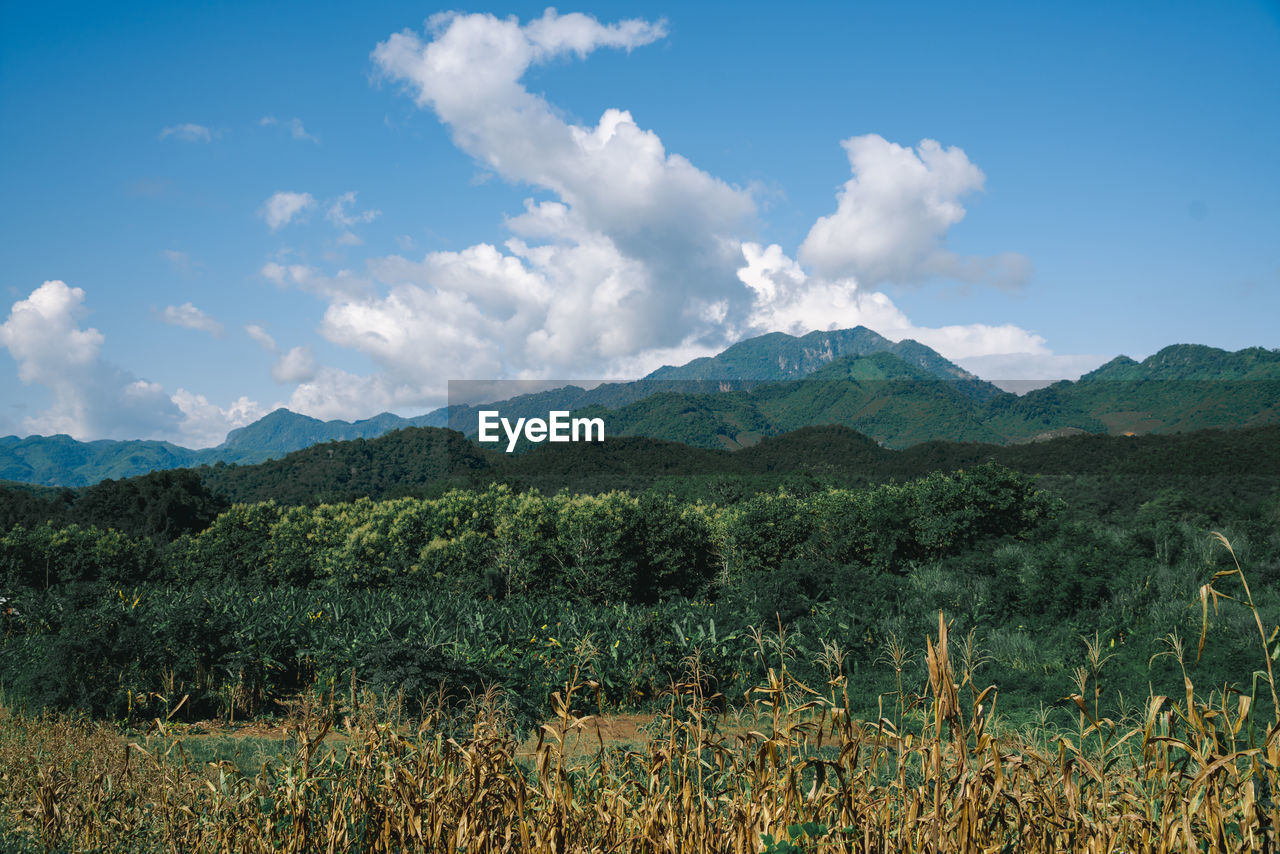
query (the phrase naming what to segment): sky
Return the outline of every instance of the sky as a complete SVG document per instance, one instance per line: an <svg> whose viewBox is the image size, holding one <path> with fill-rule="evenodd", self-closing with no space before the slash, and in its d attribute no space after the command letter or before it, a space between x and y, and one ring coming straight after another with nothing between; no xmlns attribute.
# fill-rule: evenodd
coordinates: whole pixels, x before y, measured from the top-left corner
<svg viewBox="0 0 1280 854"><path fill-rule="evenodd" d="M913 337L990 381L1073 378L1121 353L1139 359L1173 343L1280 348L1280 4L1273 2L991 4L919 3L612 3L433 6L416 3L70 3L0 4L0 435L69 434L78 439L156 438L202 448L280 406L323 419L419 414L444 404L449 380L636 377L760 334L867 326L894 340Z"/></svg>

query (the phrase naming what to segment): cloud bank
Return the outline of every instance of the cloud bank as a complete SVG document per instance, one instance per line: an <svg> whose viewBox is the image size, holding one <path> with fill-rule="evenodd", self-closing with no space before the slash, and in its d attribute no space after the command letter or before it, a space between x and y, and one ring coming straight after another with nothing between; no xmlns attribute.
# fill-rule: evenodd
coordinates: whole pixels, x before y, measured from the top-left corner
<svg viewBox="0 0 1280 854"><path fill-rule="evenodd" d="M846 139L851 175L836 198L836 212L817 220L794 258L748 239L760 228L753 195L697 167L622 109L608 108L594 124L578 125L521 81L530 69L550 61L585 58L598 49L638 49L666 36L666 23L632 20L605 25L585 15L548 12L527 23L486 14L443 13L430 19L426 34L394 33L371 53L377 72L441 120L457 145L485 170L540 194L507 220L508 239L412 258L396 255L368 259L361 270L327 278L310 266L269 262L261 273L279 285L305 288L330 299L319 331L328 341L372 358L380 373L365 377L318 366L288 404L318 417L350 416L353 399L365 400L364 412L439 403L448 378L591 376L629 376L717 351L744 337L771 331L803 332L864 324L891 337L915 337L953 358L1014 352L1048 354L1043 338L1007 324L917 328L879 287L940 278L1017 287L1030 273L1022 256L964 257L947 250L946 232L964 217L963 199L983 188L984 175L959 148L924 139L914 150L869 134ZM348 193L327 214L334 225L345 225Z"/></svg>
<svg viewBox="0 0 1280 854"><path fill-rule="evenodd" d="M21 382L46 387L50 394L50 405L43 411L22 421L21 428L31 434L66 434L80 440L153 438L178 439L197 447L220 443L228 430L261 417L265 412L244 397L227 409L220 409L203 398L180 389L171 398L159 384L142 379L100 357L105 337L97 328L83 328L85 291L53 279L36 288L27 298L15 302L0 329L0 342L18 363ZM189 320L188 305L177 309L179 315Z"/></svg>
<svg viewBox="0 0 1280 854"><path fill-rule="evenodd" d="M817 219L794 251L760 241L759 208L751 191L713 175L667 147L625 109L610 107L593 122L578 123L522 82L530 70L547 63L584 60L597 50L637 50L666 37L666 23L633 19L606 25L586 15L548 12L528 22L486 14L445 13L431 18L425 33L396 32L370 54L376 74L440 120L459 149L484 170L531 192L522 209L509 213L502 238L446 251L368 257L350 269L327 271L307 252L282 248L264 261L258 275L282 289L304 292L324 301L319 336L374 363L374 371L363 375L320 363L311 345L281 348L263 326L247 325L244 331L268 353L271 379L293 388L286 406L320 418L361 418L383 410L418 411L442 403L450 378L632 377L714 352L751 335L865 325L893 339L913 338L964 364L1067 366L1040 335L1007 323L917 327L894 302L891 289L938 279L1008 288L1020 287L1030 278L1030 261L1015 253L976 257L951 251L947 233L966 216L965 202L982 191L986 176L961 148L925 138L912 148L869 133L842 140L850 171L829 213ZM264 410L244 397L222 408L183 388L171 394L100 360L101 332L81 326L84 291L51 281L14 305L0 339L18 361L23 381L49 386L54 403L26 423L27 429L87 437L161 435L212 444ZM332 198L292 189L269 195L256 212L273 234L318 214L337 231L320 255L335 264L343 257L331 249L363 245L355 230L380 218L380 210L358 206L354 190ZM188 303L163 309L165 322L221 335L222 324ZM164 129L161 138L208 142L212 132L195 124ZM287 129L295 139L315 141L299 121L266 116L258 124ZM167 252L176 270L190 261L179 252Z"/></svg>

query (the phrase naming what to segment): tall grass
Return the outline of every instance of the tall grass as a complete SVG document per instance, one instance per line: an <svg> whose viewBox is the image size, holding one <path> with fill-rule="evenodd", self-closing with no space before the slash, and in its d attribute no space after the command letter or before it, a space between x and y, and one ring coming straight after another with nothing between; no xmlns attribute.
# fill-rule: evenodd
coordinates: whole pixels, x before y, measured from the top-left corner
<svg viewBox="0 0 1280 854"><path fill-rule="evenodd" d="M105 726L56 718L0 717L0 811L8 828L53 850L210 852L603 851L650 852L1274 852L1280 760L1280 720L1265 633L1260 638L1265 664L1254 681L1268 684L1276 718L1256 722L1256 691L1198 693L1186 673L1181 697L1149 696L1120 723L1103 715L1098 700L1107 654L1092 640L1069 701L1079 714L1074 731L1019 734L998 725L998 692L976 673L990 662L971 636L956 642L942 613L923 649L928 681L917 696L900 682L910 652L896 641L885 658L900 674L895 695L883 699L878 721L857 720L851 712L843 651L825 648L826 684L805 685L792 678L784 632L753 634L768 677L744 698L733 727L725 699L711 689L695 651L643 749L614 749L600 739L586 760L570 743L593 731L591 718L577 712L597 689L588 657L553 699L555 717L539 729L534 747L523 750L495 691L477 700L470 734L449 737L429 719L408 731L364 708L312 707L292 725L292 750L248 774L229 762L191 763L159 720L151 737L127 744ZM1239 565L1214 577L1201 593L1205 607L1232 598L1262 625ZM1183 664L1183 647L1175 635L1166 653ZM337 730L345 736L341 751L325 747ZM1234 578L1244 591L1237 596L1222 589Z"/></svg>

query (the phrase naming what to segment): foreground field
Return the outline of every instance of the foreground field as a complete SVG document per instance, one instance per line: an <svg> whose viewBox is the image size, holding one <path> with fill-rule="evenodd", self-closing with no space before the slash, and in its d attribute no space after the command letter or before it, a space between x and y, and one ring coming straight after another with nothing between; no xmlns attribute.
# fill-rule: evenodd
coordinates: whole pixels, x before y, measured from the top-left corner
<svg viewBox="0 0 1280 854"><path fill-rule="evenodd" d="M973 685L971 672L954 670L946 623L939 614L938 632L926 645L929 686L924 697L893 696L879 722L857 721L849 712L843 664L833 651L830 682L816 689L792 680L784 656L734 717L722 713L723 698L705 693L696 656L645 740L628 750L597 736L594 749L583 749L583 735L600 731L573 710L597 688L584 672L554 697L557 716L522 746L496 694L478 698L470 731L450 737L427 720L413 732L358 709L336 717L327 709L306 711L291 728L291 747L253 772L228 761L201 764L158 720L154 733L127 744L112 727L52 718L31 719L5 711L0 723L1 802L8 850L229 852L586 851L685 852L1272 851L1279 811L1272 798L1280 779L1280 726L1254 720L1250 696L1198 698L1189 680L1185 698L1150 697L1137 720L1117 722L1096 717L1086 672L1072 701L1080 713L1074 732L1018 732L998 724L996 690Z"/></svg>

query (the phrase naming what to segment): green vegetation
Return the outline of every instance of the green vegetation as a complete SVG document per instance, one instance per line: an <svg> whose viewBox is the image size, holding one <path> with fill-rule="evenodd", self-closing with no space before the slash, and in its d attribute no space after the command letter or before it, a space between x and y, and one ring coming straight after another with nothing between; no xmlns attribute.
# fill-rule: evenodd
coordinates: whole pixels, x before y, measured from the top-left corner
<svg viewBox="0 0 1280 854"><path fill-rule="evenodd" d="M551 692L569 677L570 649L595 646L602 708L637 708L656 700L695 649L717 690L735 697L768 675L753 649L753 630L777 625L789 636L800 678L817 679L816 663L830 643L844 648L855 707L870 715L896 675L878 661L896 642L923 637L937 609L952 615L1003 692L1006 712L1026 715L1069 694L1086 638L1098 637L1114 657L1107 665L1105 701L1119 705L1156 690L1177 690L1176 665L1159 657L1169 639L1196 635L1198 587L1227 563L1208 532L1223 529L1252 566L1261 613L1280 611L1280 539L1274 438L1269 429L1131 440L1080 437L998 450L1055 474L1033 478L982 459L948 475L938 471L903 482L872 482L885 474L862 458L921 467L980 445L892 453L844 433L852 467L788 471L785 462L813 453L820 430L732 454L694 451L710 460L747 460L755 475L716 472L681 482L667 474L651 478L651 488L593 494L549 493L493 482L437 495L290 505L275 501L236 503L200 524L219 500L192 476L114 483L121 524L48 521L14 525L0 539L0 583L7 602L0 670L4 691L35 708L79 709L108 718L147 717L184 695L183 715L229 717L279 712L299 694L364 687L418 708L443 696L456 705L492 683L505 686L514 714L527 725L548 712ZM1252 624L1228 617L1210 621L1216 655L1196 665L1198 681L1249 691ZM366 454L379 441L405 448L407 432L333 447ZM1252 449L1252 479L1213 471ZM595 476L609 472L608 446L601 446ZM537 452L510 458L526 467L541 457ZM830 485L837 477L866 481L851 488ZM300 452L330 464L323 447ZM662 455L644 453L655 469Z"/></svg>
<svg viewBox="0 0 1280 854"><path fill-rule="evenodd" d="M0 704L0 842L12 851L259 852L318 850L384 852L456 850L707 852L1140 851L1151 853L1269 851L1277 811L1270 795L1280 783L1280 708L1276 705L1272 660L1280 653L1227 538L1214 534L1233 566L1214 573L1200 593L1255 627L1253 693L1207 692L1191 678L1182 642L1174 634L1161 654L1180 673L1182 694L1148 696L1104 714L1109 663L1121 655L1094 633L1064 699L1072 713L1061 727L1043 710L1027 727L1015 727L999 711L1005 694L981 672L994 662L971 632L957 640L943 612L925 639L921 673L914 652L892 636L880 661L894 676L871 718L852 700L865 676L848 668L849 651L838 642L826 642L814 661L802 663L790 629L748 629L752 659L766 674L729 709L711 662L722 639L711 622L654 709L646 738L621 745L605 739L600 728L602 646L586 636L570 650L552 638L556 653L572 662L552 696L551 718L523 745L508 695L493 686L470 692L464 704L449 691L454 673L442 674L434 699L418 704L419 723L404 720L403 688L390 701L352 683L349 697L331 687L292 706L279 741L203 739L173 719L187 704L164 696L145 736L61 715L30 716ZM1202 646L1210 626L1207 606L1201 620ZM631 627L619 625L614 650ZM821 681L800 681L802 668ZM1259 708L1268 693L1272 715Z"/></svg>
<svg viewBox="0 0 1280 854"><path fill-rule="evenodd" d="M269 850L321 840L368 840L375 824L387 846L454 844L481 824L544 835L530 850L559 850L555 832L620 843L675 803L701 805L676 841L736 839L735 850L857 850L845 828L882 828L905 851L950 833L953 845L1028 846L1027 828L996 807L995 780L1024 806L1066 817L1034 838L1042 851L1089 838L1111 851L1157 829L1179 851L1178 835L1264 833L1270 818L1254 809L1280 758L1269 664L1280 648L1280 426L1128 438L1086 435L1012 446L932 441L893 451L845 427L809 427L729 453L637 437L509 455L481 450L454 431L426 428L310 447L268 464L175 470L73 490L9 486L0 496L0 842L17 850L97 850L130 842L139 850ZM588 714L657 713L654 741L571 759L566 742ZM293 741L175 740L166 729L206 729L208 720L286 722ZM451 793L475 780L505 812L481 815ZM927 815L985 815L968 830ZM374 782L402 778L431 789L378 789ZM151 721L160 735L127 749Z"/></svg>

